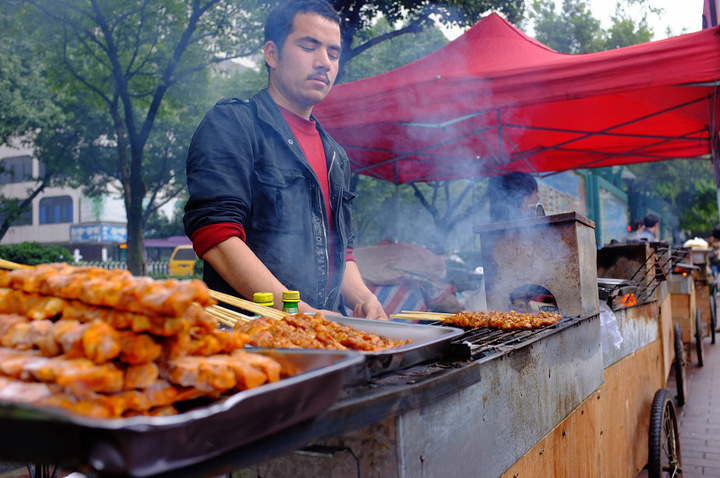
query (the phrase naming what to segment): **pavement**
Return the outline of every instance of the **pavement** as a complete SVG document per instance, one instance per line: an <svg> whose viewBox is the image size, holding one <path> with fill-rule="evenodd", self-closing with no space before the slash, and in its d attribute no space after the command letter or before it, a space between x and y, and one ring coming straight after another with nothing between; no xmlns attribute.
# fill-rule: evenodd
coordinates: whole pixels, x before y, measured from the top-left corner
<svg viewBox="0 0 720 478"><path fill-rule="evenodd" d="M704 338L703 355L703 367L698 366L697 357L693 346L691 362L687 366L687 391L686 404L681 407L676 405L676 410L679 414L679 431L683 478L715 477L720 478L720 332L716 344L712 344L709 337ZM674 381L670 381L667 387L674 396L676 392Z"/></svg>

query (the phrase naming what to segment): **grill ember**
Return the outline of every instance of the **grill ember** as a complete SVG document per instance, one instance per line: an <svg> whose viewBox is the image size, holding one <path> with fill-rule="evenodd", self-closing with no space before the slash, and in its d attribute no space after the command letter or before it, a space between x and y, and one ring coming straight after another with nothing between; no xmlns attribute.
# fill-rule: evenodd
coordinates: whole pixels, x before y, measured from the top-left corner
<svg viewBox="0 0 720 478"><path fill-rule="evenodd" d="M0 400L37 404L58 407L95 418L115 418L139 415L161 415L178 413L178 402L199 398L216 399L222 394L239 391L279 379L282 372L280 364L268 357L243 351L249 337L241 333L218 330L215 319L205 313L204 307L214 303L205 284L200 281L160 281L133 276L127 271L86 267L82 268L61 264L47 264L0 274Z"/></svg>
<svg viewBox="0 0 720 478"><path fill-rule="evenodd" d="M443 325L454 326L465 328L494 328L504 330L527 330L534 329L558 323L563 318L560 314L542 311L535 313L520 313L513 311L506 312L502 311L490 311L482 312L464 311L457 314L447 317L443 321Z"/></svg>

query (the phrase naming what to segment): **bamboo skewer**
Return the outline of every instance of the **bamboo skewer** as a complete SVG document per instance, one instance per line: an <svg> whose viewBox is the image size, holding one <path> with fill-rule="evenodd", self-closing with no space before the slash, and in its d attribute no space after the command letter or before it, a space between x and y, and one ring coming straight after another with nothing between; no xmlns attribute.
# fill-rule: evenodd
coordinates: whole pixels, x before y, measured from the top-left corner
<svg viewBox="0 0 720 478"><path fill-rule="evenodd" d="M230 327L234 327L235 323L234 321L225 318L219 313L215 311L209 310L206 309L206 312L210 315L217 319L219 323Z"/></svg>
<svg viewBox="0 0 720 478"><path fill-rule="evenodd" d="M13 270L18 269L30 269L34 268L32 266L16 263L8 260L2 259L0 259L0 268L3 269Z"/></svg>
<svg viewBox="0 0 720 478"><path fill-rule="evenodd" d="M430 320L439 321L443 320L453 314L437 312L418 311L404 310L399 313L393 314L389 317L392 319L400 319L423 320Z"/></svg>
<svg viewBox="0 0 720 478"><path fill-rule="evenodd" d="M240 321L245 322L249 322L253 318L248 316L222 307L217 305L213 305L211 306L207 306L205 310L212 315L218 318L223 324L234 326L236 322Z"/></svg>
<svg viewBox="0 0 720 478"><path fill-rule="evenodd" d="M215 299L226 303L260 315L261 316L274 319L281 319L289 315L285 312L275 309L257 304L257 303L219 292L212 290L210 292L210 296Z"/></svg>

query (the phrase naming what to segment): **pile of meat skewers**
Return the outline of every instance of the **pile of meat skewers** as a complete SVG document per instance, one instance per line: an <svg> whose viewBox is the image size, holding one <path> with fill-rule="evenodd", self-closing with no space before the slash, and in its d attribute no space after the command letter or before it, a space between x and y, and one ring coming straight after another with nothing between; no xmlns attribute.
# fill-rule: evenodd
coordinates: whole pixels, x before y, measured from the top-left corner
<svg viewBox="0 0 720 478"><path fill-rule="evenodd" d="M218 330L215 319L205 313L205 307L215 303L203 281L154 280L146 277L134 277L127 271L44 263L34 268L0 272L0 400L54 406L95 418L115 418L139 415L161 415L178 413L178 402L204 397L214 399L225 393L240 391L280 379L283 372L279 363L269 357L243 350L250 337L240 332Z"/></svg>
<svg viewBox="0 0 720 478"><path fill-rule="evenodd" d="M384 338L372 333L357 330L342 324L328 320L319 313L312 317L302 313L287 316L281 319L258 318L247 322L237 322L233 330L246 334L249 338L248 344L259 347L296 348L331 349L336 350L352 350L364 352L377 352L406 345L411 340L397 340Z"/></svg>
<svg viewBox="0 0 720 478"><path fill-rule="evenodd" d="M506 312L502 311L487 311L483 312L463 311L461 313L446 317L443 321L443 325L463 327L464 328L496 328L504 330L525 330L539 328L545 326L552 325L562 320L562 316L560 314L543 311L535 313L520 313L513 311Z"/></svg>

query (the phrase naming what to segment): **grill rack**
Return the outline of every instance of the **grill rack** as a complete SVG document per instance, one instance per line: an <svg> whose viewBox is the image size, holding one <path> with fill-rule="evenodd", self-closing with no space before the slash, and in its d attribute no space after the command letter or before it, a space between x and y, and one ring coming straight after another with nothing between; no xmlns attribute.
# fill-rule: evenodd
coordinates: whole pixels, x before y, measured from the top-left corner
<svg viewBox="0 0 720 478"><path fill-rule="evenodd" d="M450 354L454 360L470 360L474 361L498 355L514 350L553 333L558 329L562 328L571 322L578 319L578 317L565 317L558 323L531 330L504 330L488 328L467 329L464 334L451 341ZM441 326L441 321L436 324Z"/></svg>
<svg viewBox="0 0 720 478"><path fill-rule="evenodd" d="M686 251L672 249L667 243L659 242L650 243L654 253L646 257L630 278L624 280L614 279L598 278L599 285L603 282L610 288L606 292L608 299L608 304L614 311L626 307L622 300L614 301L615 296L623 292L629 292L635 296L633 305L646 303L654 300L654 294L660 283L666 281L678 263L688 256ZM648 262L653 261L652 267L648 267ZM617 283L611 285L611 281Z"/></svg>

